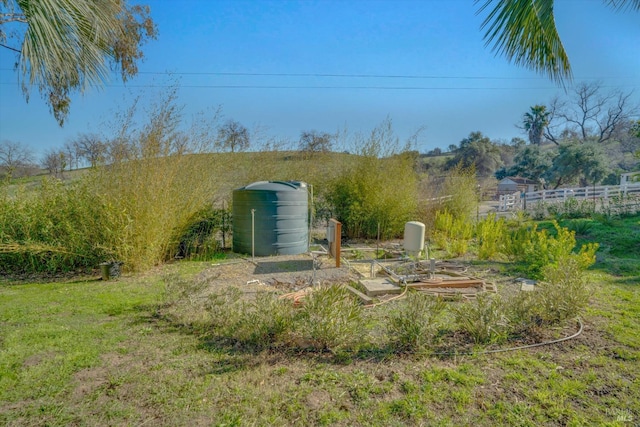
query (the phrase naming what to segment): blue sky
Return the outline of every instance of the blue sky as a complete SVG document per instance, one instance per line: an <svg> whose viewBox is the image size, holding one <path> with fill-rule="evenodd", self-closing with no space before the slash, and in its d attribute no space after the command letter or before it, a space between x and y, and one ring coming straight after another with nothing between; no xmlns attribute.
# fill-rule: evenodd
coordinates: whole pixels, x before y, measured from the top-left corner
<svg viewBox="0 0 640 427"><path fill-rule="evenodd" d="M140 74L125 86L115 78L104 88L73 97L70 116L64 128L59 127L35 89L27 104L18 85L18 76L12 68L16 55L0 47L0 138L25 143L39 153L59 147L82 131L109 134L108 120L140 93L146 101L177 79L179 83L179 100L186 116L220 105L225 118L235 119L251 129L258 126L273 136L297 140L302 130L334 131L346 127L351 132L367 132L390 116L399 137L405 139L417 129L424 126L417 148L423 152L457 143L476 129L493 139L509 140L515 136L526 137L516 126L530 106L548 102L556 95L563 95L562 90L551 81L528 70L514 66L485 47L480 29L483 16L477 16L473 0L419 0L277 1L149 0L153 17L159 28L159 38L145 46L146 60L140 64ZM556 0L556 22L573 67L575 82L598 81L607 88L635 91L634 101L640 104L640 12L614 12L599 0Z"/></svg>

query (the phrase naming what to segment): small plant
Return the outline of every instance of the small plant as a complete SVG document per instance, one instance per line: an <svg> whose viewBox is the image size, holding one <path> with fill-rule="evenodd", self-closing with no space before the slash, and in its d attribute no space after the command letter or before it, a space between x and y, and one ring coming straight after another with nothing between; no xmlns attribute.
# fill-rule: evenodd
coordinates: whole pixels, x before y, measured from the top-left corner
<svg viewBox="0 0 640 427"><path fill-rule="evenodd" d="M311 292L305 299L301 311L296 317L298 329L297 334L301 337L303 342L318 350L326 350L336 353L355 346L359 343L365 325L362 309L358 302L344 288L336 286L326 286Z"/></svg>
<svg viewBox="0 0 640 427"><path fill-rule="evenodd" d="M238 332L242 323L242 316L244 308L242 301L240 299L242 291L235 287L231 287L222 292L216 292L209 294L204 304L204 308L209 315L210 327L210 332L215 336L228 339L237 342Z"/></svg>
<svg viewBox="0 0 640 427"><path fill-rule="evenodd" d="M544 280L538 285L534 296L541 318L545 323L553 325L578 316L587 306L590 296L588 284L583 265L578 257L565 257L556 264L547 266L544 270Z"/></svg>
<svg viewBox="0 0 640 427"><path fill-rule="evenodd" d="M582 218L580 219L573 219L564 223L565 227L569 230L574 232L577 235L585 236L593 226L592 220Z"/></svg>
<svg viewBox="0 0 640 427"><path fill-rule="evenodd" d="M475 343L482 344L504 341L508 337L509 326L508 319L505 312L505 305L499 295L491 295L487 293L483 293L478 295L475 301L466 301L454 308L455 319L460 329L471 337Z"/></svg>
<svg viewBox="0 0 640 427"><path fill-rule="evenodd" d="M489 214L486 218L478 223L476 228L476 232L478 243L478 258L482 260L492 259L500 252L504 237L506 233L506 227L504 219L496 219L495 214Z"/></svg>
<svg viewBox="0 0 640 427"><path fill-rule="evenodd" d="M238 328L237 336L239 340L253 346L260 348L273 348L287 343L289 336L293 329L295 317L295 310L291 300L287 299L279 299L274 294L266 292L259 292L256 296L255 301L249 304L244 304L241 317Z"/></svg>
<svg viewBox="0 0 640 427"><path fill-rule="evenodd" d="M435 341L438 331L442 324L442 314L447 306L441 298L435 297L417 292L410 292L403 306L391 314L387 327L392 347L397 351L420 352L428 349Z"/></svg>
<svg viewBox="0 0 640 427"><path fill-rule="evenodd" d="M554 220L552 223L556 231L555 237L549 233L546 229L538 230L536 223L529 227L518 228L510 233L505 243L505 254L509 256L514 260L521 262L525 265L526 271L531 277L540 279L543 275L543 269L548 265L556 264L561 260L570 256L576 257L583 268L587 268L595 262L595 253L598 247L597 243L590 243L582 246L577 254L572 253L576 245L575 232L561 226Z"/></svg>
<svg viewBox="0 0 640 427"><path fill-rule="evenodd" d="M539 331L542 324L542 319L540 315L538 303L535 292L518 292L505 301L506 312L505 314L508 320L509 326L509 331L511 335L518 335L523 334L532 335L536 335Z"/></svg>
<svg viewBox="0 0 640 427"><path fill-rule="evenodd" d="M463 256L468 250L468 246L473 234L473 228L470 222L464 217L455 217L452 213L446 210L436 212L435 222L433 236L433 241L451 257Z"/></svg>

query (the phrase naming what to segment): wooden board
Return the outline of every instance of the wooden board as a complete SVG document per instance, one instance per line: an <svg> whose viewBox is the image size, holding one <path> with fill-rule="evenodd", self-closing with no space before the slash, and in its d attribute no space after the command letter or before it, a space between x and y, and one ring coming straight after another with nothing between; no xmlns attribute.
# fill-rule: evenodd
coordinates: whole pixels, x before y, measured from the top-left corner
<svg viewBox="0 0 640 427"><path fill-rule="evenodd" d="M399 294L402 292L402 288L397 285L387 278L375 278L371 279L360 279L359 283L365 290L366 295L371 297L390 294Z"/></svg>
<svg viewBox="0 0 640 427"><path fill-rule="evenodd" d="M458 280L452 281L445 280L441 281L424 281L406 284L411 288L419 289L422 288L469 288L484 287L484 281L480 280Z"/></svg>
<svg viewBox="0 0 640 427"><path fill-rule="evenodd" d="M366 295L354 288L348 285L345 285L345 288L356 296L366 305L372 304L374 300L370 297Z"/></svg>

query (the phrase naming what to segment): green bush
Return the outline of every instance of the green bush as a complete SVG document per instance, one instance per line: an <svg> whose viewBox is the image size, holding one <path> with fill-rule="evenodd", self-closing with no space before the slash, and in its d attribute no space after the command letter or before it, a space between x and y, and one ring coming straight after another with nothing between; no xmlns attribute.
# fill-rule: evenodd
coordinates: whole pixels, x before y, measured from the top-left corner
<svg viewBox="0 0 640 427"><path fill-rule="evenodd" d="M505 221L501 218L496 220L496 214L490 214L484 219L476 224L476 235L478 243L478 259L485 260L493 259L497 254L501 252L504 245L504 241L507 230Z"/></svg>
<svg viewBox="0 0 640 427"><path fill-rule="evenodd" d="M546 266L556 264L567 257L575 257L582 267L586 268L595 262L595 253L599 245L594 243L584 244L576 255L572 252L576 245L575 232L559 226L557 222L552 222L556 232L556 237L552 236L546 229L538 230L536 223L526 227L521 227L511 231L505 240L505 254L509 256L514 260L524 264L526 272L533 278L542 278L543 270Z"/></svg>
<svg viewBox="0 0 640 427"><path fill-rule="evenodd" d="M427 350L435 341L439 330L442 325L442 316L446 308L446 304L441 298L435 297L418 292L410 292L400 308L392 312L387 323L387 330L392 348L396 351L419 352Z"/></svg>
<svg viewBox="0 0 640 427"><path fill-rule="evenodd" d="M509 323L505 305L500 295L496 294L483 293L478 295L475 300L462 302L457 306L453 308L457 325L459 329L471 337L475 343L482 344L504 341L508 337L509 327Z"/></svg>
<svg viewBox="0 0 640 427"><path fill-rule="evenodd" d="M34 190L20 190L11 198L6 194L0 198L0 272L12 273L69 271L81 268L92 268L104 260L116 258L116 254L111 243L115 239L114 224L111 219L115 213L107 203L95 194L87 182L82 181L66 185L58 179L43 179L40 187Z"/></svg>
<svg viewBox="0 0 640 427"><path fill-rule="evenodd" d="M362 340L365 323L360 304L347 290L338 286L326 286L317 289L307 295L300 311L296 317L296 333L300 338L302 344L318 350L328 350L334 353L356 348Z"/></svg>
<svg viewBox="0 0 640 427"><path fill-rule="evenodd" d="M435 244L446 252L449 257L456 257L464 255L468 249L469 243L473 235L473 227L467 218L456 216L446 209L445 210L436 212L434 228L432 235L432 239Z"/></svg>
<svg viewBox="0 0 640 427"><path fill-rule="evenodd" d="M383 239L402 236L405 222L412 220L417 208L417 175L415 169L415 153L404 150L397 150L397 144L390 125L388 121L372 131L368 138L357 142L357 155L350 159L350 162L330 184L326 192L326 199L332 205L337 219L342 222L345 233L350 237L376 238L379 230Z"/></svg>
<svg viewBox="0 0 640 427"><path fill-rule="evenodd" d="M441 195L449 198L444 201L444 208L450 212L455 218L470 222L475 218L479 201L479 188L476 176L476 170L474 165L465 168L460 163L450 170L444 180L442 187Z"/></svg>
<svg viewBox="0 0 640 427"><path fill-rule="evenodd" d="M256 296L255 302L244 304L236 336L243 343L259 348L272 348L282 346L290 343L291 338L295 323L295 317L296 313L292 301L288 299L280 299L272 293L264 292L259 292Z"/></svg>
<svg viewBox="0 0 640 427"><path fill-rule="evenodd" d="M565 257L555 264L544 267L544 280L537 285L535 293L535 304L542 320L548 324L553 325L580 315L587 306L591 293L589 289L587 277L584 273L584 265L578 257Z"/></svg>
<svg viewBox="0 0 640 427"><path fill-rule="evenodd" d="M178 250L176 256L193 260L208 260L223 255L223 248L221 240L225 242L224 238L219 237L219 234L228 233L231 229L231 216L229 210L225 209L215 209L211 206L207 206L206 208L194 214L192 218L188 220L188 227L182 236L180 236Z"/></svg>

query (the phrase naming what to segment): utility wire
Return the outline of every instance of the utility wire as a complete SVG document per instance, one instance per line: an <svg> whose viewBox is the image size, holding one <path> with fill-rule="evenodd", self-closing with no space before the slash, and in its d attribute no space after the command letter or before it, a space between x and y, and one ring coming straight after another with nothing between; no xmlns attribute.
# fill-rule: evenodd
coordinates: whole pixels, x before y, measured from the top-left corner
<svg viewBox="0 0 640 427"><path fill-rule="evenodd" d="M359 78L401 79L458 80L547 80L547 77L507 77L475 76L471 75L465 76L440 75L384 74L365 74L357 73L353 74L345 73L270 73L248 72L219 72L163 71L139 71L138 75L157 75L178 76L182 75L189 76L227 76L250 77L299 77ZM636 77L611 77L602 76L598 77L588 77L576 78L576 80L632 79L638 78ZM5 71L13 71L13 68L6 68L2 67L0 70ZM0 45L19 52L13 48L0 44Z"/></svg>
<svg viewBox="0 0 640 427"><path fill-rule="evenodd" d="M456 90L541 90L558 89L554 86L542 87L482 87L462 86L458 87L448 86L444 87L428 86L325 86L297 85L187 85L179 84L179 88L216 89L292 89L296 90L307 89L330 90L396 90L403 91L420 90L424 91L431 90L436 91L447 90L451 91ZM175 85L154 84L142 85L139 84L135 85L126 84L120 85L110 84L106 84L105 87L138 88L171 88ZM640 85L625 85L621 86L599 86L602 88L619 88L623 87L636 88L640 88ZM0 82L0 85L12 86L17 86L17 83L5 82Z"/></svg>

